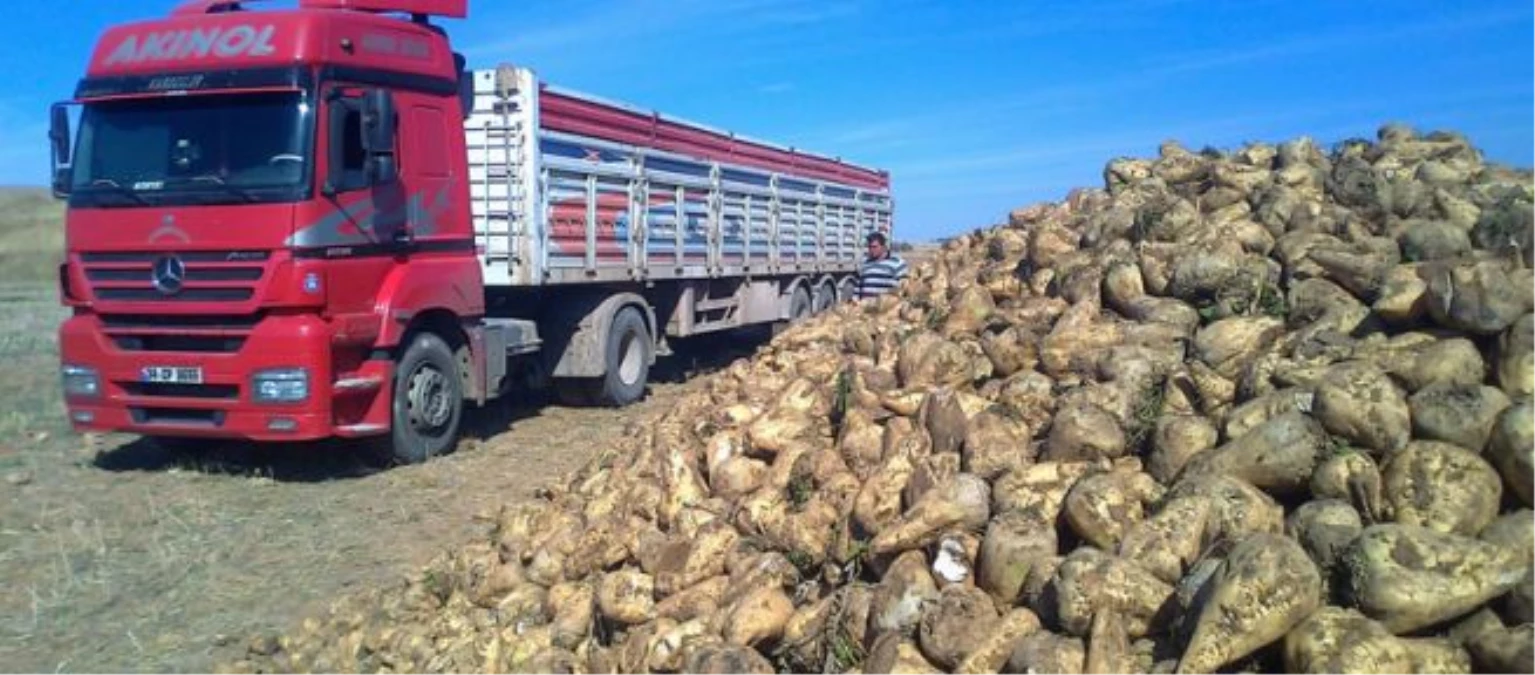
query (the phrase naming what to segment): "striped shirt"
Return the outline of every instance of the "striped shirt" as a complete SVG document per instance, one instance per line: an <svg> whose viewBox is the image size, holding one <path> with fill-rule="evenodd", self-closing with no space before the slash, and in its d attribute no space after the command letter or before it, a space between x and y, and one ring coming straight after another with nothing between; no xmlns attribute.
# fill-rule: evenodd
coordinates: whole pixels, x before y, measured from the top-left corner
<svg viewBox="0 0 1535 675"><path fill-rule="evenodd" d="M859 272L858 297L862 299L880 296L893 290L907 277L908 269L906 262L893 254L881 260L866 260L861 264Z"/></svg>

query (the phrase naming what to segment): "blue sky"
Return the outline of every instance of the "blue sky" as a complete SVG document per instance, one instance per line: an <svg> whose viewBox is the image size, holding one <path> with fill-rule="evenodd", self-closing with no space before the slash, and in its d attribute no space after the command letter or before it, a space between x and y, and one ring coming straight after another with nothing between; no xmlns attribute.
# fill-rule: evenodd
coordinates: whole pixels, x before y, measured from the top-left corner
<svg viewBox="0 0 1535 675"><path fill-rule="evenodd" d="M553 83L886 169L894 174L898 238L927 240L1002 221L1012 207L1061 198L1072 187L1101 185L1102 165L1115 156L1153 156L1160 141L1174 138L1195 149L1311 136L1326 144L1349 137L1372 137L1383 121L1462 131L1494 161L1530 167L1535 144L1535 22L1530 1L1457 2L1414 0L1083 1L1049 0L598 0L594 1L472 0L470 20L446 22L457 43L479 67L507 61L533 67ZM77 0L68 3L18 2L8 9L12 33L0 46L6 81L0 92L0 184L43 184L46 174L46 105L70 94L96 36L113 22L164 14L175 0Z"/></svg>

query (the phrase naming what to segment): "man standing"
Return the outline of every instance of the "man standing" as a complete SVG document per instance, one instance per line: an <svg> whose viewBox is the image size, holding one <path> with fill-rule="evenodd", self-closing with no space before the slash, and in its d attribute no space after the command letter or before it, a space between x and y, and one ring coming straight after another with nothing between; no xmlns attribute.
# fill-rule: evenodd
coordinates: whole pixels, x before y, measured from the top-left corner
<svg viewBox="0 0 1535 675"><path fill-rule="evenodd" d="M859 269L858 298L863 299L880 296L893 290L907 277L908 270L906 262L891 252L885 234L874 231L867 236L867 256Z"/></svg>

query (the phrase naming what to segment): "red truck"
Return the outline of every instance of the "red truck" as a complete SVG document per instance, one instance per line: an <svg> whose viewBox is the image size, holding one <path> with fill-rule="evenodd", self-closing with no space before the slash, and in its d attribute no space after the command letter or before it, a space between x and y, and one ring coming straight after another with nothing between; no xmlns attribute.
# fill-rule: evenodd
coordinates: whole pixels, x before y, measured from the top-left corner
<svg viewBox="0 0 1535 675"><path fill-rule="evenodd" d="M889 173L550 86L525 67L468 68L434 17L465 18L468 0L300 0L294 8L257 11L239 0L192 0L161 19L111 27L103 34L72 100L53 107L50 126L56 194L67 200L67 257L59 272L62 302L74 312L59 328L63 393L76 430L123 431L160 439L308 440L331 437L374 439L399 462L421 462L454 446L466 402L481 405L522 388L552 386L564 400L622 406L643 397L650 366L672 338L804 317L851 295L866 233L891 230Z"/></svg>

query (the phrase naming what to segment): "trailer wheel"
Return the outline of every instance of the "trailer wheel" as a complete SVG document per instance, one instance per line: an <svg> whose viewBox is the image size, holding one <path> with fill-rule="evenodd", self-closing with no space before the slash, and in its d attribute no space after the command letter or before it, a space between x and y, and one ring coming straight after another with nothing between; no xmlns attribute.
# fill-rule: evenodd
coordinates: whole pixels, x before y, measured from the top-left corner
<svg viewBox="0 0 1535 675"><path fill-rule="evenodd" d="M814 292L813 314L819 314L832 307L836 302L836 294L832 286L828 283L817 285Z"/></svg>
<svg viewBox="0 0 1535 675"><path fill-rule="evenodd" d="M390 459L403 464L420 463L451 450L457 440L463 407L462 384L452 351L442 339L432 333L420 333L413 337L396 368L392 396L392 429L388 438Z"/></svg>
<svg viewBox="0 0 1535 675"><path fill-rule="evenodd" d="M648 373L653 347L651 337L643 315L633 307L626 307L615 315L608 332L605 356L605 374L599 381L600 387L595 398L597 403L607 406L620 407L637 401L643 397L648 379Z"/></svg>
<svg viewBox="0 0 1535 675"><path fill-rule="evenodd" d="M856 300L857 290L857 283L854 277L849 276L841 279L837 285L838 302L846 302L852 300Z"/></svg>
<svg viewBox="0 0 1535 675"><path fill-rule="evenodd" d="M808 291L803 286L795 289L791 299L789 316L788 318L790 323L796 323L810 316L813 312L813 305L811 297Z"/></svg>

